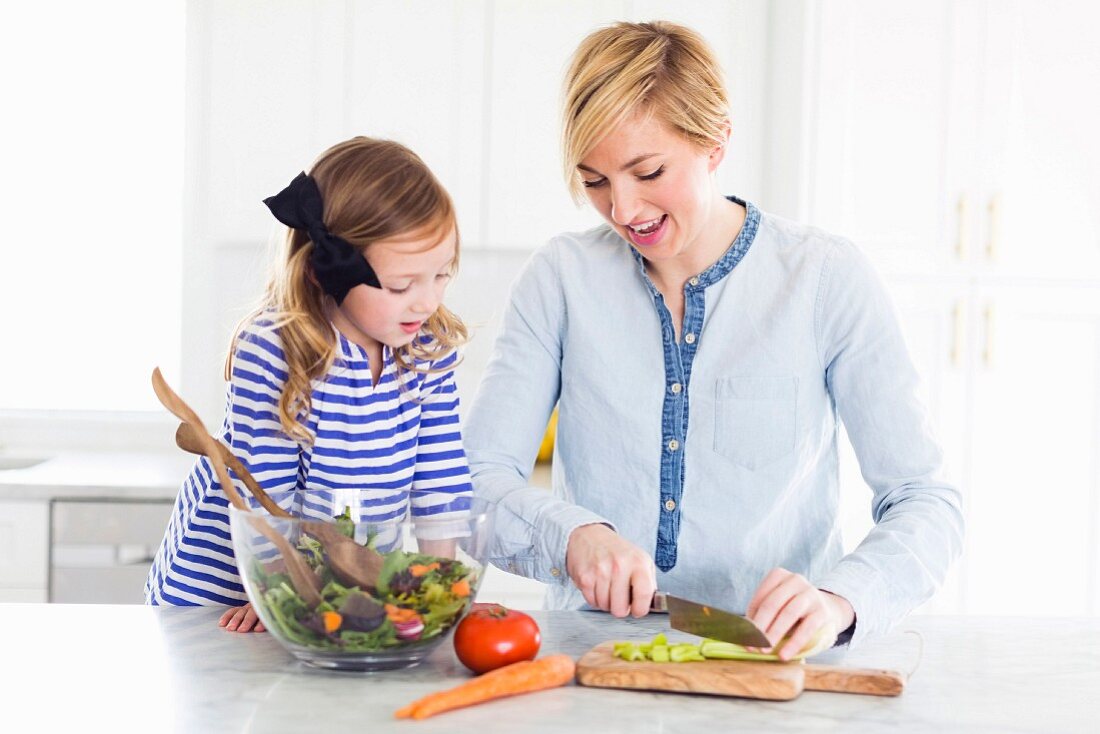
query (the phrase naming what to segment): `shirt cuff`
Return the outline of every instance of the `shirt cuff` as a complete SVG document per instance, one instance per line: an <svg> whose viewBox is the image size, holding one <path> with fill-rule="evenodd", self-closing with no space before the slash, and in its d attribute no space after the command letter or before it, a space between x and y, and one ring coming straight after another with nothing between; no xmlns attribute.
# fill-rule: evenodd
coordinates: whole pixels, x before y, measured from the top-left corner
<svg viewBox="0 0 1100 734"><path fill-rule="evenodd" d="M854 612L854 621L848 628L839 633L836 645L846 644L851 648L855 648L875 630L876 611L872 600L874 594L873 590L877 585L877 574L872 570L856 565L846 564L842 562L816 584L817 588L841 597L850 603Z"/></svg>
<svg viewBox="0 0 1100 734"><path fill-rule="evenodd" d="M569 538L572 532L579 527L592 524L603 524L617 532L613 524L600 516L582 507L563 502L560 507L555 509L545 517L539 530L538 555L539 560L536 578L545 583L567 586L572 583L566 570L566 555Z"/></svg>

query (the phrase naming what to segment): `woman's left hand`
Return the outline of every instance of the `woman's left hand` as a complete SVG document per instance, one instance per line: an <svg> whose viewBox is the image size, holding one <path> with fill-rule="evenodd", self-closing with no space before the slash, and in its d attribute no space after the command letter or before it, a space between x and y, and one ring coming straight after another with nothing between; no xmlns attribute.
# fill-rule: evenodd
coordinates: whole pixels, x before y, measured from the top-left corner
<svg viewBox="0 0 1100 734"><path fill-rule="evenodd" d="M775 568L763 580L749 604L746 614L766 635L773 646L790 632L790 637L781 649L773 649L783 661L789 659L804 647L823 627L830 626L834 640L837 633L848 628L854 620L854 611L850 603L844 598L814 587L805 577L782 568Z"/></svg>

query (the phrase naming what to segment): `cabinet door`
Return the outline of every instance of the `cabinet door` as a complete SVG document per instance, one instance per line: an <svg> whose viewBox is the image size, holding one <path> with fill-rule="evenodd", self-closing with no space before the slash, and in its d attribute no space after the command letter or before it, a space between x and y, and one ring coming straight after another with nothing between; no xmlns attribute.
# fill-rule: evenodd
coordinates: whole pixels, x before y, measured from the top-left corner
<svg viewBox="0 0 1100 734"><path fill-rule="evenodd" d="M6 588L19 591L14 597L0 594L0 598L25 599L30 590L46 590L49 552L49 513L47 502L0 502L0 591Z"/></svg>
<svg viewBox="0 0 1100 734"><path fill-rule="evenodd" d="M1096 40L1096 29L1100 23L1100 5L1072 0L992 2L988 11L989 60L986 72L983 176L985 184L979 213L982 219L982 257L989 267L1007 275L1100 279L1100 111L1100 45Z"/></svg>
<svg viewBox="0 0 1100 734"><path fill-rule="evenodd" d="M975 50L970 36L972 3L941 0L917 3L884 3L873 0L847 0L819 4L817 32L812 37L814 66L806 72L813 80L812 87L807 215L813 223L851 238L867 250L873 260L888 272L930 273L958 264L959 209L968 205L963 196L972 154Z"/></svg>
<svg viewBox="0 0 1100 734"><path fill-rule="evenodd" d="M974 344L972 474L967 551L967 611L982 614L1095 614L1100 607L1098 537L1100 502L1100 398L1096 382L1100 371L1100 288L1004 287L981 288L977 300L982 328Z"/></svg>
<svg viewBox="0 0 1100 734"><path fill-rule="evenodd" d="M229 3L199 2L190 10L189 71L194 77L193 129L188 142L193 145L195 196L206 214L210 234L216 242L263 242L266 233L276 228L261 200L287 184L297 171L307 168L322 148L337 141L346 128L344 85L345 4L329 0L313 3L243 1Z"/></svg>
<svg viewBox="0 0 1100 734"><path fill-rule="evenodd" d="M612 0L565 0L553 3L533 3L516 0L502 0L493 4L490 50L492 61L488 99L488 132L493 141L482 164L487 176L487 225L483 229L487 245L496 248L533 249L557 233L586 229L602 221L588 205L577 207L570 200L563 176L560 149L560 99L565 70L576 46L586 34L622 14L624 2Z"/></svg>
<svg viewBox="0 0 1100 734"><path fill-rule="evenodd" d="M417 0L413 2L393 1L349 4L346 53L347 83L344 92L348 109L348 133L395 139L419 154L453 196L464 244L476 246L481 242L483 160L489 141L485 124L485 84L488 55L484 52L491 28L485 0Z"/></svg>

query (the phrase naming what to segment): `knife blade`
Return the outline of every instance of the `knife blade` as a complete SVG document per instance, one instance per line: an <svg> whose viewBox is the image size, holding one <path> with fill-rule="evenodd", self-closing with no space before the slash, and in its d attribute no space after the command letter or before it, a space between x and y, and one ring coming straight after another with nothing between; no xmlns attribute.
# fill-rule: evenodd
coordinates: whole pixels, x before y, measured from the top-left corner
<svg viewBox="0 0 1100 734"><path fill-rule="evenodd" d="M669 613L671 628L694 635L729 642L748 647L756 647L770 649L772 645L764 633L747 617L658 591L651 602L651 611Z"/></svg>

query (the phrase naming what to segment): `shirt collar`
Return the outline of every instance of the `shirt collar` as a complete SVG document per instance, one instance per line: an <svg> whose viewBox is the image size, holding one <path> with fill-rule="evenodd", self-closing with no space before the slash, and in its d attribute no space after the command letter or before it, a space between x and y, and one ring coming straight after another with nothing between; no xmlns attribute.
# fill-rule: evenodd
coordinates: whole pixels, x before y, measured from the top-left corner
<svg viewBox="0 0 1100 734"><path fill-rule="evenodd" d="M760 223L760 210L751 203L734 196L727 196L728 200L746 207L746 218L735 240L717 261L693 278L685 287L695 289L704 289L717 282L727 275L740 261L748 251L754 240ZM630 251L636 261L647 287L654 296L660 294L645 271L645 260L635 247L630 247Z"/></svg>

